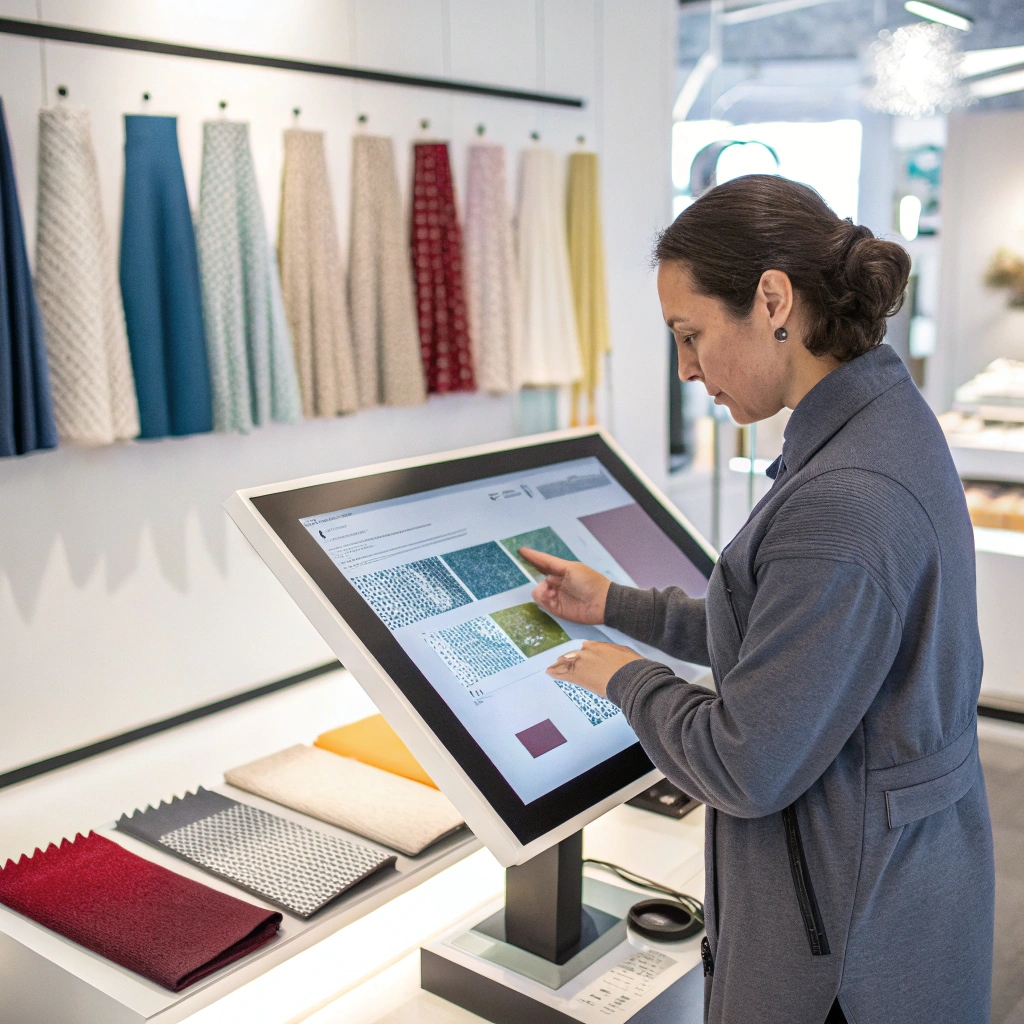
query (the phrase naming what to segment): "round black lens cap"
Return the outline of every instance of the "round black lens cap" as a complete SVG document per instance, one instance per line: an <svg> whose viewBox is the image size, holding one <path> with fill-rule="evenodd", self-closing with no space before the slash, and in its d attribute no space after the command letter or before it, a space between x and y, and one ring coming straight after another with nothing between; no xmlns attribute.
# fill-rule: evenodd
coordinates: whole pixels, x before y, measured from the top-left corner
<svg viewBox="0 0 1024 1024"><path fill-rule="evenodd" d="M644 937L660 942L671 942L684 940L697 934L703 929L703 923L692 915L684 906L672 900L655 898L638 902L631 907L628 914L628 926Z"/></svg>

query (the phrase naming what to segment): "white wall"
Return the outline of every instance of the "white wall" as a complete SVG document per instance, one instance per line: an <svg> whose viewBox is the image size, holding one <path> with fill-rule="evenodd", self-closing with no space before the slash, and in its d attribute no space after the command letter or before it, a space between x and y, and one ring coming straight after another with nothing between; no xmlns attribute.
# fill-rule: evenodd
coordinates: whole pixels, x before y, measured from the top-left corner
<svg viewBox="0 0 1024 1024"><path fill-rule="evenodd" d="M122 170L122 113L140 111L142 91L152 93L151 113L175 113L189 193L196 197L202 120L216 116L218 100L228 100L228 117L248 120L269 226L275 231L283 133L298 105L304 126L325 129L340 231L347 238L349 142L359 112L369 114L369 130L395 136L401 180L407 179L409 146L424 116L432 121L430 136L451 139L458 189L464 185L465 149L479 123L514 156L536 129L545 143L567 152L581 133L602 155L612 340L609 422L628 450L657 481L665 479L666 343L647 255L653 234L670 216L669 155L675 4L670 0L460 0L163 0L39 1L42 20L102 31L575 94L588 99L583 111L290 73L0 37L0 88L12 137L27 233L34 238L36 119L41 100L63 83L73 103L90 108L108 223L117 238ZM421 410L374 410L344 419L265 428L247 437L215 435L120 445L98 451L68 449L0 462L0 771L325 661L332 655L223 515L219 502L241 486L512 436L516 428L513 400L466 394L433 399ZM36 18L35 0L0 0L0 17Z"/></svg>
<svg viewBox="0 0 1024 1024"><path fill-rule="evenodd" d="M942 263L936 356L929 360L926 394L935 409L948 410L956 387L965 382L998 356L1024 359L1024 311L1007 309L1008 292L986 288L983 277L997 249L1002 246L1024 255L1024 110L986 113L963 113L950 116L943 169L941 256Z"/></svg>

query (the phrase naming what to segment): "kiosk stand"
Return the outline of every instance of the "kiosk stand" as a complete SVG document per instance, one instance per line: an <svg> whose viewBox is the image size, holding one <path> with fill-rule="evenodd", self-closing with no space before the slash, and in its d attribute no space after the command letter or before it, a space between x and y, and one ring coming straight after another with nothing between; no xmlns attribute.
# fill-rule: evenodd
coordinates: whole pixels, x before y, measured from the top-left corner
<svg viewBox="0 0 1024 1024"><path fill-rule="evenodd" d="M702 975L693 962L697 937L672 950L630 940L625 918L639 894L583 876L582 832L578 832L523 864L507 868L505 904L474 923L463 923L441 940L421 950L421 987L496 1024L558 1024L612 1019L640 1024L681 1024L700 1021Z"/></svg>
<svg viewBox="0 0 1024 1024"><path fill-rule="evenodd" d="M251 543L482 842L506 868L506 898L422 951L422 987L497 1023L628 1020L644 1024L700 1020L699 939L668 946L627 933L626 919L639 894L583 876L581 828L618 805L653 788L661 779L618 707L580 687L556 682L544 671L559 655L586 640L623 643L672 665L678 676L697 681L707 670L674 660L609 628L557 619L534 604L535 570L522 553L525 548L586 563L622 585L645 588L679 585L692 597L703 597L716 555L600 430L569 431L239 491L224 506Z"/></svg>

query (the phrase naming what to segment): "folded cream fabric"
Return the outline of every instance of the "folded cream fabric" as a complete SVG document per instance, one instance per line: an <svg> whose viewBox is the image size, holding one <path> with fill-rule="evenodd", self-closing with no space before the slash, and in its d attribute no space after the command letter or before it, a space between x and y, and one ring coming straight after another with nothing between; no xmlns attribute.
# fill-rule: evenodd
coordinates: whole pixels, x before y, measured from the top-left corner
<svg viewBox="0 0 1024 1024"><path fill-rule="evenodd" d="M412 857L464 823L461 816L442 793L419 783L317 748L297 745L225 773L226 783L378 842Z"/></svg>

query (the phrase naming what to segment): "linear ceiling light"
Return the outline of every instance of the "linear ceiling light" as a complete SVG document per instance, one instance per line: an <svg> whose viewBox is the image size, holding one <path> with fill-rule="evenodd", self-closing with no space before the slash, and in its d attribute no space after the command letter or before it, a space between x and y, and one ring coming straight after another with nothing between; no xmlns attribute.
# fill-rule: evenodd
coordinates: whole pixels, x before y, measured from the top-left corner
<svg viewBox="0 0 1024 1024"><path fill-rule="evenodd" d="M722 15L721 20L723 25L735 25L782 15L808 8L820 6L831 3L838 2L838 0L768 0L770 1L748 6L744 6L737 9L731 9Z"/></svg>
<svg viewBox="0 0 1024 1024"><path fill-rule="evenodd" d="M955 13L947 9L922 0L906 0L904 7L910 13L927 20L932 21L965 32L970 31L973 25L973 19Z"/></svg>

